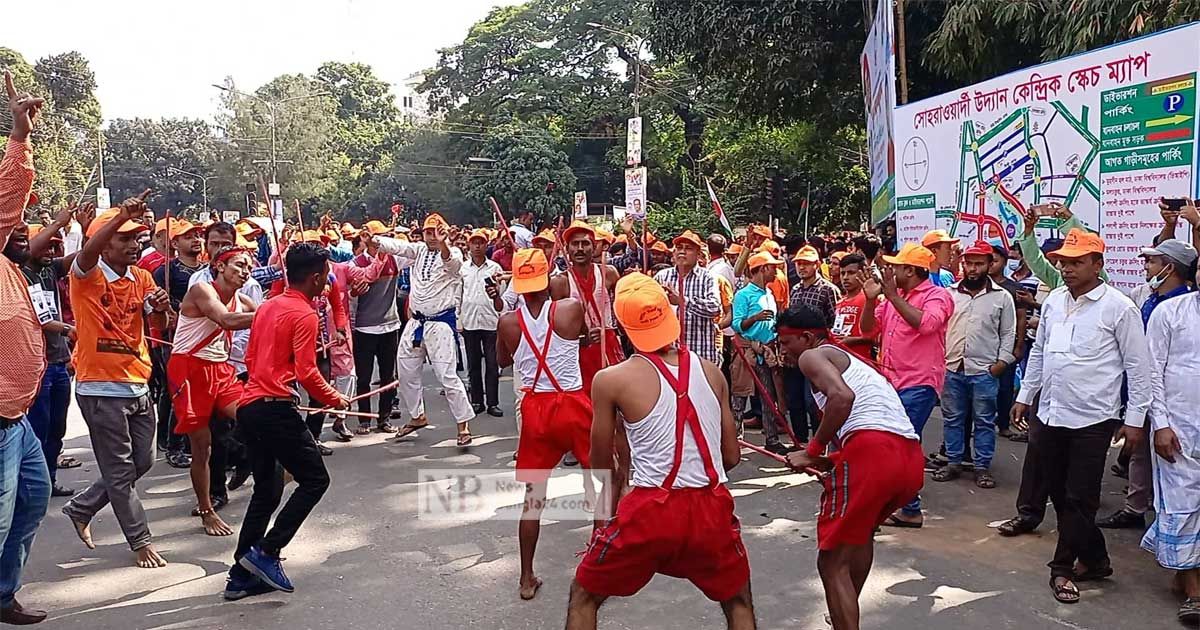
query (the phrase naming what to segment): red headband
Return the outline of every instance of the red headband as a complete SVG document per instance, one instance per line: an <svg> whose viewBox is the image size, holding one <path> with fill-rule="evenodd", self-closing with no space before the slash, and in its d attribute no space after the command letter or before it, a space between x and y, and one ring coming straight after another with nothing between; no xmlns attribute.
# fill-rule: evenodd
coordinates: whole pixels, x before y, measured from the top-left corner
<svg viewBox="0 0 1200 630"><path fill-rule="evenodd" d="M218 262L224 262L236 255L244 253L249 254L251 250L241 247L231 247L221 251L214 257L213 262L214 264Z"/></svg>

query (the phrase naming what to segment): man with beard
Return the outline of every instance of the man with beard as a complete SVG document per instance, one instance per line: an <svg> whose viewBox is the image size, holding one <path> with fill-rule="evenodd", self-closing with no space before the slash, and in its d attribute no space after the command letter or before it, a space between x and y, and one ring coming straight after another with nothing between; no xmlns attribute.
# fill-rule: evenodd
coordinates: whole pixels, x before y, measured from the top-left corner
<svg viewBox="0 0 1200 630"><path fill-rule="evenodd" d="M946 368L945 383L941 400L948 465L934 472L933 479L940 482L953 480L961 474L965 447L965 422L969 415L974 419L974 446L975 484L982 489L995 488L995 482L989 471L995 447L996 408L1000 377L1015 360L1013 354L1016 332L1016 312L1012 296L988 277L994 250L986 241L977 241L963 253L963 279L951 285L950 292L954 300L954 308L947 327L945 354Z"/></svg>
<svg viewBox="0 0 1200 630"><path fill-rule="evenodd" d="M153 462L154 419L150 411L148 380L152 369L144 333L146 316L161 327L171 303L165 290L155 287L149 273L135 266L140 252L138 236L149 229L135 220L145 211L148 190L97 217L88 228L89 239L72 264L70 283L72 303L78 328L78 341L73 359L77 370L77 401L86 424L102 479L71 499L61 510L70 518L80 539L90 549L94 549L89 523L104 506L111 505L139 568L166 567L166 562L153 547L145 510L136 491L136 483L150 468Z"/></svg>
<svg viewBox="0 0 1200 630"><path fill-rule="evenodd" d="M583 391L590 394L592 381L596 373L605 367L619 363L623 358L612 312L611 295L619 276L616 269L608 265L593 264L593 253L595 246L595 234L590 225L576 219L562 234L570 262L567 273L551 277L550 288L552 299L558 300L569 297L579 300L584 306L587 329L587 339L580 351L580 365L583 376Z"/></svg>

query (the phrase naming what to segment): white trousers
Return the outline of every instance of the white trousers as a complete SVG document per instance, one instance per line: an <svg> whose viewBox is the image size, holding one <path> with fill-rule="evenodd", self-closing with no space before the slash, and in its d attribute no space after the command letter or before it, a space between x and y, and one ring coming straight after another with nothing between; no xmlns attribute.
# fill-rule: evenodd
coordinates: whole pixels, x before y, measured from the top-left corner
<svg viewBox="0 0 1200 630"><path fill-rule="evenodd" d="M357 379L354 374L334 377L334 388L347 397L353 397L355 392ZM346 415L334 412L330 414L336 419L345 421Z"/></svg>
<svg viewBox="0 0 1200 630"><path fill-rule="evenodd" d="M400 338L397 361L397 376L400 383L397 392L400 406L414 419L424 413L422 390L422 373L424 361L428 359L438 383L444 390L451 413L458 423L465 423L476 416L466 393L465 387L456 371L456 354L455 331L446 323L429 321L425 323L422 345L414 348L412 342L414 331L419 322L411 318L405 325Z"/></svg>

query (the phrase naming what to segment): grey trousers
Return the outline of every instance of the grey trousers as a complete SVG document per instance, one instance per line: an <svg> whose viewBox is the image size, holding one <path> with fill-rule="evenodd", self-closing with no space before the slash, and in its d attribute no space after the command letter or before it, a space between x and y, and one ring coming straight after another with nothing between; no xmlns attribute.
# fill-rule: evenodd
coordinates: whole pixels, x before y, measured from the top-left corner
<svg viewBox="0 0 1200 630"><path fill-rule="evenodd" d="M78 522L87 523L106 505L110 504L131 549L136 551L150 544L151 535L145 511L135 489L135 484L151 467L154 455L153 446L155 427L149 396L126 398L77 395L80 411L88 427L94 454L102 477L63 506L63 513Z"/></svg>
<svg viewBox="0 0 1200 630"><path fill-rule="evenodd" d="M1153 485L1151 455L1153 440L1153 433L1151 429L1139 448L1135 449L1131 452L1128 468L1128 488L1125 508L1132 513L1145 514L1150 508L1153 502Z"/></svg>

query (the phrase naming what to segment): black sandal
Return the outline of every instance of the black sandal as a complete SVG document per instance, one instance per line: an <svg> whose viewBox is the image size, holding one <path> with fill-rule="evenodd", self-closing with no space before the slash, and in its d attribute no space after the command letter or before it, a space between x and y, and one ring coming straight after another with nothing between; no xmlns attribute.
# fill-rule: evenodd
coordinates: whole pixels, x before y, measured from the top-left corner
<svg viewBox="0 0 1200 630"><path fill-rule="evenodd" d="M1195 624L1200 621L1200 598L1187 598L1181 605L1177 614L1178 621L1188 624Z"/></svg>
<svg viewBox="0 0 1200 630"><path fill-rule="evenodd" d="M975 482L976 486L982 489L992 489L996 487L996 483L993 477L988 470L975 470Z"/></svg>
<svg viewBox="0 0 1200 630"><path fill-rule="evenodd" d="M1003 523L997 528L1000 536L1011 537L1033 532L1037 527L1020 517L1015 517Z"/></svg>
<svg viewBox="0 0 1200 630"><path fill-rule="evenodd" d="M915 523L902 520L893 515L889 515L886 520L882 524L883 526L899 528L915 529L919 529L923 527L923 522Z"/></svg>
<svg viewBox="0 0 1200 630"><path fill-rule="evenodd" d="M1074 604L1079 602L1080 598L1080 594L1078 589L1070 578L1065 578L1051 577L1049 583L1054 597L1058 602L1066 604ZM1067 580L1061 584L1056 583L1057 578Z"/></svg>

